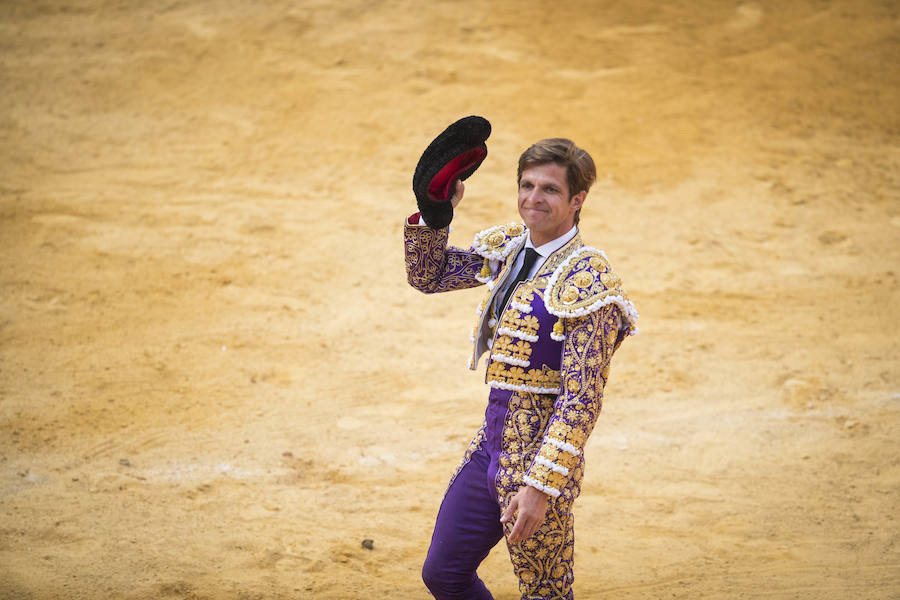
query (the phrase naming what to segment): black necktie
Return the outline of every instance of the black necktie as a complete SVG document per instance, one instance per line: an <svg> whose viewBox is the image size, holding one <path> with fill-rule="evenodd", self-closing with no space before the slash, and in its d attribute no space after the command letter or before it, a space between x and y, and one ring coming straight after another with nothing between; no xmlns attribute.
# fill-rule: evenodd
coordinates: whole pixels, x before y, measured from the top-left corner
<svg viewBox="0 0 900 600"><path fill-rule="evenodd" d="M529 274L539 255L535 249L529 247L525 249L525 257L522 266L506 290L498 315L502 315L504 309L512 293L519 283L527 279Z"/></svg>

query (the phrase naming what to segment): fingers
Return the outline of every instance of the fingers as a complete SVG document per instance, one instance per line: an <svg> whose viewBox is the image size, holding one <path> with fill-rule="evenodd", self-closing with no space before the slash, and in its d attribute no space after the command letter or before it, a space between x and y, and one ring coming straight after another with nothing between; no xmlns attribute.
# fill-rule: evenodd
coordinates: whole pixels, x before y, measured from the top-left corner
<svg viewBox="0 0 900 600"><path fill-rule="evenodd" d="M545 519L548 499L546 495L534 488L525 486L520 489L510 500L509 504L500 519L501 523L505 524L515 517L515 522L508 536L508 543L515 544L532 536L541 528Z"/></svg>
<svg viewBox="0 0 900 600"><path fill-rule="evenodd" d="M505 524L513 517L518 507L518 497L513 497L510 503L507 508L504 512L500 519L500 522Z"/></svg>
<svg viewBox="0 0 900 600"><path fill-rule="evenodd" d="M451 203L454 209L458 206L464 196L465 186L463 182L458 179L455 184L455 191L451 199Z"/></svg>
<svg viewBox="0 0 900 600"><path fill-rule="evenodd" d="M500 522L505 524L515 517L515 521L511 530L508 536L509 543L514 544L533 535L533 520L523 513L524 511L518 510L519 502L518 496L513 498L501 517Z"/></svg>
<svg viewBox="0 0 900 600"><path fill-rule="evenodd" d="M524 535L526 526L527 519L520 513L514 523L513 527L509 534L508 538L509 542L514 544L523 539L527 539L528 535ZM507 508L501 517L500 522L505 524L515 517L519 504L519 500L518 495L512 498Z"/></svg>
<svg viewBox="0 0 900 600"><path fill-rule="evenodd" d="M520 512L519 518L516 521L513 528L508 537L509 544L516 544L531 537L538 531L540 523L535 519L522 516Z"/></svg>
<svg viewBox="0 0 900 600"><path fill-rule="evenodd" d="M509 544L516 544L523 539L525 539L528 537L524 531L525 527L525 523L524 519L517 519L517 520L513 528L508 537Z"/></svg>

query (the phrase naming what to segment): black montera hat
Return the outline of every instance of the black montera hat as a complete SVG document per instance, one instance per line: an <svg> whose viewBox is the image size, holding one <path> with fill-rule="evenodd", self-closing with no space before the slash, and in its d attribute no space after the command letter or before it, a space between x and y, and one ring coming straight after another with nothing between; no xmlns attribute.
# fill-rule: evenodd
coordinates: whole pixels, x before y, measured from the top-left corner
<svg viewBox="0 0 900 600"><path fill-rule="evenodd" d="M481 164L488 152L485 143L491 132L491 124L481 116L468 116L453 123L431 142L421 157L416 167L413 179L413 190L416 196L418 208L426 224L433 229L440 229L449 225L453 217L453 209L450 200L455 190L455 181L467 179Z"/></svg>

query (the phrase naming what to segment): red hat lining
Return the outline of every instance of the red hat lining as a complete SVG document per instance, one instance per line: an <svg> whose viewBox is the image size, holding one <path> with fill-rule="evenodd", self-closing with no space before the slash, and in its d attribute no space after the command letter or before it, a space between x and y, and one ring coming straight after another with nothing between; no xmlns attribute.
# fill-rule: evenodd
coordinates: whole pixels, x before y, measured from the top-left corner
<svg viewBox="0 0 900 600"><path fill-rule="evenodd" d="M460 174L464 172L484 159L486 155L486 150L479 147L465 152L457 156L443 167L432 179L428 187L428 195L431 200L437 202L446 201L451 194L450 189Z"/></svg>

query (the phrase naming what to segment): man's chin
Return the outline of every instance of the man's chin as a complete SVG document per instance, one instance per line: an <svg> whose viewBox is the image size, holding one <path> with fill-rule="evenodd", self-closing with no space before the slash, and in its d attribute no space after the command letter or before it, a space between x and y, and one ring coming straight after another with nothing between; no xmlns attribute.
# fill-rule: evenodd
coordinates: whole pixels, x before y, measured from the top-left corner
<svg viewBox="0 0 900 600"><path fill-rule="evenodd" d="M539 228L542 222L544 217L544 213L539 212L527 211L521 211L520 216L528 228L531 229Z"/></svg>

